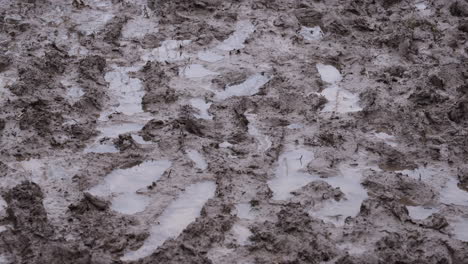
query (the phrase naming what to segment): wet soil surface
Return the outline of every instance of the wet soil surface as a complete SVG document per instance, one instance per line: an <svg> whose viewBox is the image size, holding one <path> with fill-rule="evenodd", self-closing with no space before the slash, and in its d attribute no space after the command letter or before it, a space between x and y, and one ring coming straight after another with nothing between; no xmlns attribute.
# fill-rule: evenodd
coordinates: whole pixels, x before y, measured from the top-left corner
<svg viewBox="0 0 468 264"><path fill-rule="evenodd" d="M222 263L245 264L280 263L439 263L468 264L468 2L464 0L377 0L373 1L307 0L133 0L0 0L0 263Z"/></svg>

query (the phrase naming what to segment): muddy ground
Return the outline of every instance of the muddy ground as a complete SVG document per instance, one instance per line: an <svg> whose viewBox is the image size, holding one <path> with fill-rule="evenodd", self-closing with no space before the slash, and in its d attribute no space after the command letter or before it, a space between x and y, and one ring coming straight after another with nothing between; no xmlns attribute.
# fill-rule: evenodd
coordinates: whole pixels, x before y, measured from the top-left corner
<svg viewBox="0 0 468 264"><path fill-rule="evenodd" d="M245 264L280 263L440 263L468 264L468 0L228 0L0 0L0 257L0 263L222 263Z"/></svg>

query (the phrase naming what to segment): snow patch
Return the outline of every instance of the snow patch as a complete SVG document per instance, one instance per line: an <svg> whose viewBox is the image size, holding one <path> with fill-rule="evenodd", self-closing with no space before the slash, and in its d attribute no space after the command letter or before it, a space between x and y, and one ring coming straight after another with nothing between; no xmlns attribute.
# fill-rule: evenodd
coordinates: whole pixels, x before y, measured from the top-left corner
<svg viewBox="0 0 468 264"><path fill-rule="evenodd" d="M125 169L117 169L113 171L105 177L102 183L93 187L88 191L93 195L106 198L111 197L111 208L118 212L126 214L132 214L143 211L146 207L149 201L147 197L135 193L141 188L145 188L158 180L167 169L171 167L171 162L167 160L161 160L159 161L146 161L136 166Z"/></svg>
<svg viewBox="0 0 468 264"><path fill-rule="evenodd" d="M175 238L180 235L185 228L199 216L202 208L207 201L214 196L216 188L216 183L208 181L191 185L175 200L167 207L151 228L150 235L145 241L142 247L135 251L129 252L122 257L121 260L126 261L136 260L150 255L167 240L171 238Z"/></svg>
<svg viewBox="0 0 468 264"><path fill-rule="evenodd" d="M218 100L224 100L230 97L237 96L250 96L258 93L260 88L270 80L270 78L261 74L256 74L247 79L243 83L231 86L226 87L224 91L217 93L215 97Z"/></svg>

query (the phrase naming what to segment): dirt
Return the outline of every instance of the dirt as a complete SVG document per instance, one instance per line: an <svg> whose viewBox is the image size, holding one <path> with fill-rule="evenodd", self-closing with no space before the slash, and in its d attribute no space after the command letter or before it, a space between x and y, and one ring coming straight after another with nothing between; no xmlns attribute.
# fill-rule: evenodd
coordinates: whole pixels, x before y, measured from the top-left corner
<svg viewBox="0 0 468 264"><path fill-rule="evenodd" d="M232 1L210 0L101 0L0 0L0 263L222 263L245 264L278 263L409 263L468 264L468 2L464 0L377 0L373 1L239 0ZM183 197L199 184L206 183L192 199ZM151 164L168 164L164 168Z"/></svg>

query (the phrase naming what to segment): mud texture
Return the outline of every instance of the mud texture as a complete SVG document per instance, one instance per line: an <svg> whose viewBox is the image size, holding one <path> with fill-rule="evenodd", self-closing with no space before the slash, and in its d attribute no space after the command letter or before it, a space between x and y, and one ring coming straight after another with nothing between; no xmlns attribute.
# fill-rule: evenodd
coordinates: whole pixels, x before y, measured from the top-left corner
<svg viewBox="0 0 468 264"><path fill-rule="evenodd" d="M0 227L0 263L95 263L229 263L236 264L291 263L367 264L388 263L468 264L468 0L231 0L0 0ZM192 216L182 213L169 228L182 228L149 253L133 259L126 257L162 234L151 231L181 211L169 211L191 187L202 182L216 183L214 194L195 211L195 220L182 227L176 225ZM169 169L151 169L155 179L128 193L111 190L139 183L137 172L101 193L94 191L115 173L142 167L153 161L168 161ZM321 65L338 71L338 77L321 73ZM143 209L124 213L133 206Z"/></svg>

